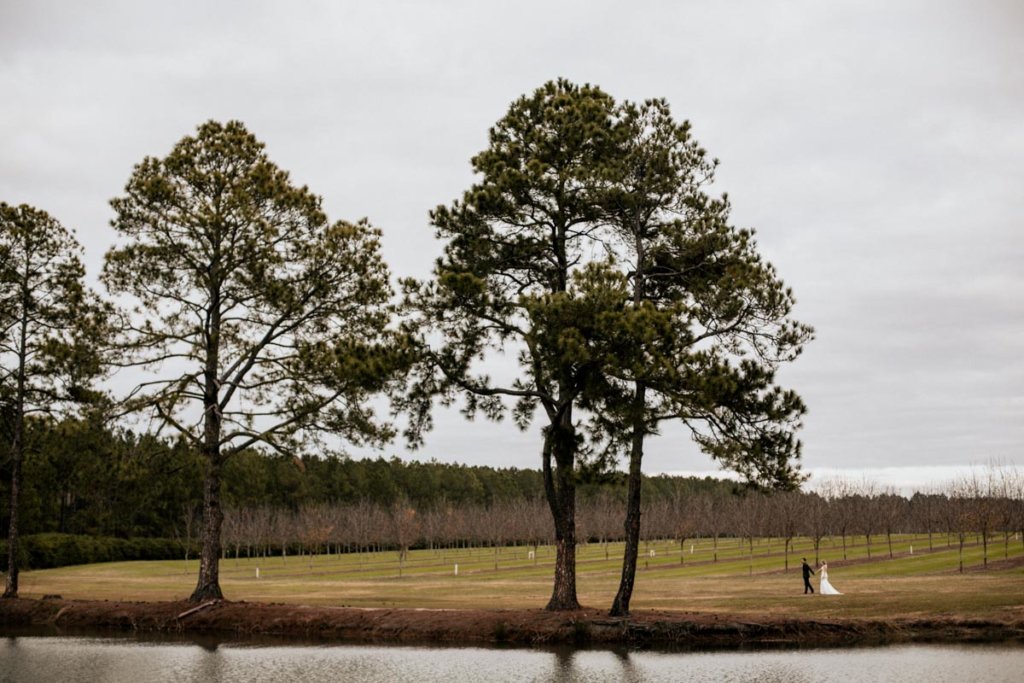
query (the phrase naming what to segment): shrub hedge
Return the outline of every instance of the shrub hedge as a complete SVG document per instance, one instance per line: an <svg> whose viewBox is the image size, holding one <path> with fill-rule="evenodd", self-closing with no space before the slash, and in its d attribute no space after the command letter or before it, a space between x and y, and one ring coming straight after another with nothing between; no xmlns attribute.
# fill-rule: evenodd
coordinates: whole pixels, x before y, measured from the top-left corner
<svg viewBox="0 0 1024 683"><path fill-rule="evenodd" d="M20 540L19 565L22 569L34 569L53 568L71 565L119 561L180 559L184 557L183 543L172 539L156 538L121 538L49 533L22 536ZM6 569L7 559L7 542L0 539L0 565ZM188 556L196 557L199 549L198 544L193 544Z"/></svg>

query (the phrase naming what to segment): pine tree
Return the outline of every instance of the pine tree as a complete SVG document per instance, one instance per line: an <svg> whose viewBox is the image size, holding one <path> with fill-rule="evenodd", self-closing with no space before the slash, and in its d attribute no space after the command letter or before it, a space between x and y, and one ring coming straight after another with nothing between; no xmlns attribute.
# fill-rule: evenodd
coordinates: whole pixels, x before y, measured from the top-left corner
<svg viewBox="0 0 1024 683"><path fill-rule="evenodd" d="M19 573L19 499L22 486L22 466L26 450L26 420L35 415L53 415L67 412L99 397L88 385L101 372L97 347L105 335L105 309L85 286L80 246L71 232L45 212L26 205L14 206L0 203L0 357L3 363L0 369L0 389L8 424L11 465L10 522L8 541L8 570L3 598L17 598Z"/></svg>
<svg viewBox="0 0 1024 683"><path fill-rule="evenodd" d="M107 253L102 279L113 294L133 296L138 306L125 315L123 345L127 362L153 369L157 377L136 387L126 408L147 412L202 452L205 464L201 566L192 601L222 598L218 572L221 549L221 492L224 464L231 456L253 445L293 454L318 433L333 433L353 442L384 442L393 434L390 427L377 421L366 399L392 382L405 355L401 344L384 331L389 321L389 273L379 253L380 232L366 223L328 222L318 196L292 183L287 173L270 162L262 145L240 122L207 122L179 142L165 159L147 158L135 167L122 196L111 201L122 243Z"/></svg>

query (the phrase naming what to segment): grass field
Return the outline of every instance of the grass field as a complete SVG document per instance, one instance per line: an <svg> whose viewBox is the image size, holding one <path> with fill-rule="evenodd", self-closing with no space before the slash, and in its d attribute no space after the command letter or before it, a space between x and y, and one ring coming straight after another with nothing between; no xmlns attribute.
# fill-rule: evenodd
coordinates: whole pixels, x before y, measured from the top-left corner
<svg viewBox="0 0 1024 683"><path fill-rule="evenodd" d="M989 568L982 569L982 547L973 543L964 549L965 573L959 573L957 546L947 547L945 537L935 536L933 552L928 550L928 537L904 535L894 538L894 558L890 560L885 537L872 537L871 560L863 536L848 542L846 562L839 539L824 539L819 556L829 561L831 583L845 594L837 597L803 596L799 557L815 558L809 539L798 539L789 555L789 572L784 571L783 541L776 539L756 539L752 551L736 539L719 540L716 563L711 540L687 541L684 547L666 541L642 545L632 608L761 615L770 614L819 617L859 617L951 615L1024 617L1024 546L1018 538L1009 542L1008 558L1001 538L989 545ZM229 559L221 562L221 586L230 600L364 607L478 608L543 608L551 592L554 548L541 546L531 559L529 547L516 547L411 551L400 569L397 552ZM95 564L26 572L20 577L23 598L57 593L68 599L171 600L186 598L194 587L198 562L194 560ZM578 595L584 607L608 608L618 586L622 544L589 544L578 547Z"/></svg>

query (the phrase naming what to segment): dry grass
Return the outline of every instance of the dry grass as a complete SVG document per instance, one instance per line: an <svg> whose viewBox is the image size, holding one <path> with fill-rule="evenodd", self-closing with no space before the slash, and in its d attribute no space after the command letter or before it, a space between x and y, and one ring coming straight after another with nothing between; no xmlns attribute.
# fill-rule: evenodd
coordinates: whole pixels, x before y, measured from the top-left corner
<svg viewBox="0 0 1024 683"><path fill-rule="evenodd" d="M768 615L831 618L952 615L998 617L1024 615L1024 551L1019 540L1003 561L1003 546L990 550L991 568L959 574L957 550L937 545L934 553L924 553L925 539L901 536L890 561L887 547L874 543L870 562L862 541L848 549L848 562L841 561L841 547L833 540L822 553L830 559L830 579L844 596L804 596L798 567L800 554L813 557L805 540L799 543L786 573L781 542L757 540L752 556L734 540L720 543L716 563L709 540L687 545L681 559L678 544L662 543L644 547L633 600L634 609L658 609L757 617ZM534 608L544 606L551 592L552 549L541 548L535 560L528 557L526 548L414 551L398 576L397 553L280 558L228 559L221 563L221 583L226 595L233 600L338 606L452 608ZM55 592L71 599L172 600L185 598L195 585L197 562L168 561L97 564L23 573L21 594L27 598ZM622 545L601 546L593 544L579 548L578 587L580 602L589 607L606 608L617 588ZM981 549L973 546L964 553L969 568L981 564ZM911 543L918 549L912 556L908 550Z"/></svg>

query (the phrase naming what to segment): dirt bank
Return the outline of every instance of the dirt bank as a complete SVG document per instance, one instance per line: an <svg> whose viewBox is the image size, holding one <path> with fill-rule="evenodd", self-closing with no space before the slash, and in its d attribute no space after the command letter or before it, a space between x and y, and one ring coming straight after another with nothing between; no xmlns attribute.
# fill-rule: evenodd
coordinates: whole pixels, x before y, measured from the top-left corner
<svg viewBox="0 0 1024 683"><path fill-rule="evenodd" d="M845 645L902 642L948 642L983 641L1024 642L1024 617L983 619L955 617L879 620L820 620L784 618L742 618L693 613L641 611L625 619L611 618L597 609L558 614L539 610L442 610L337 608L217 601L199 607L186 602L122 602L0 599L0 629L48 626L56 632L63 630L96 629L138 632L216 634L233 637L269 636L343 642L546 645L550 644L662 646L673 647L726 647L775 644L812 645Z"/></svg>

